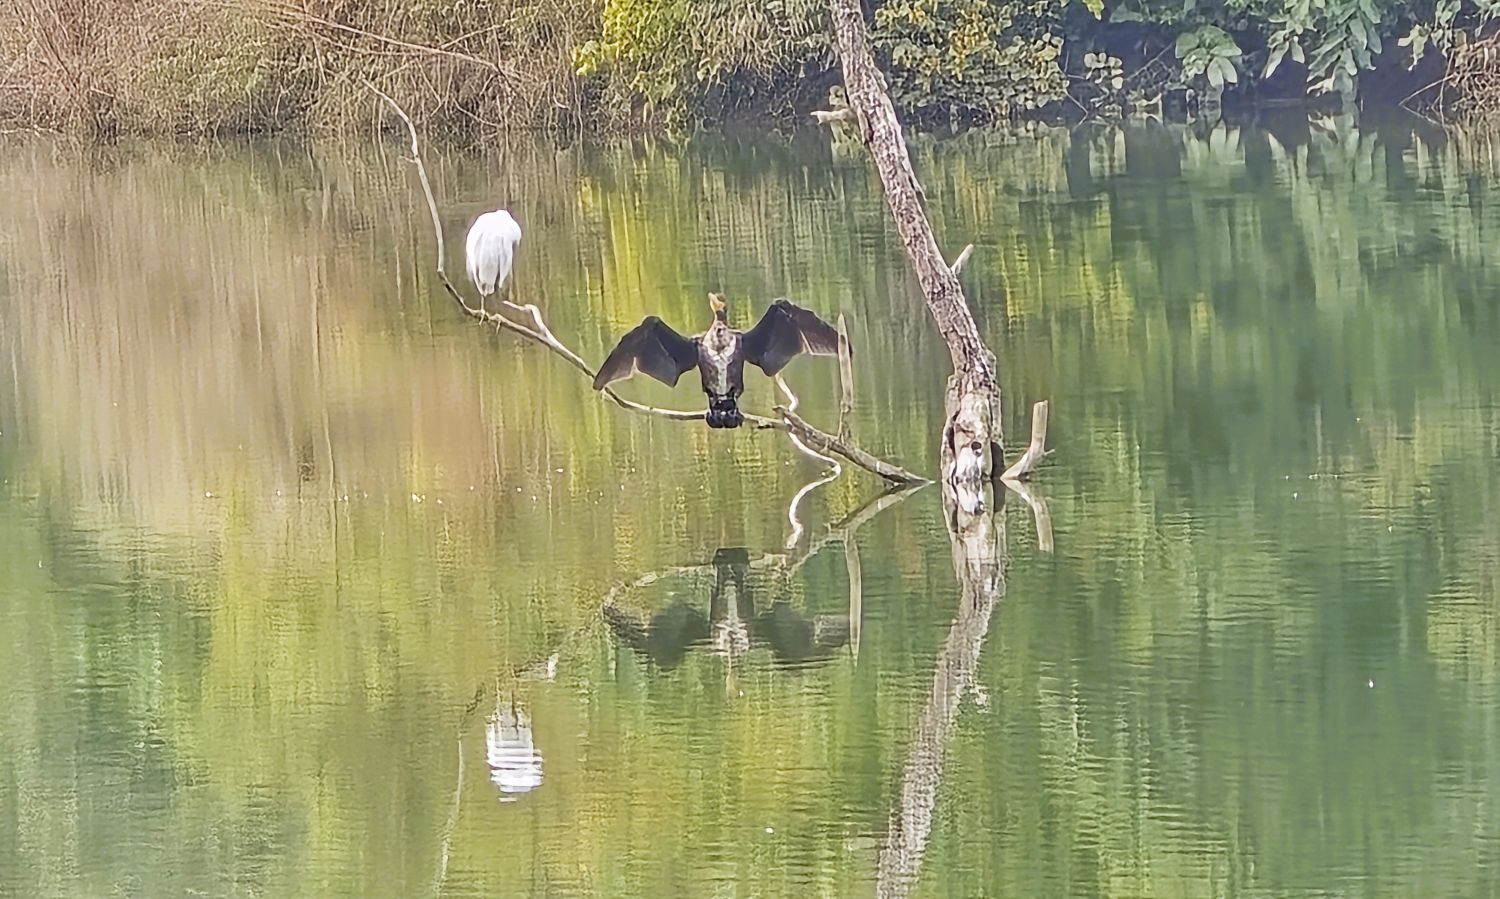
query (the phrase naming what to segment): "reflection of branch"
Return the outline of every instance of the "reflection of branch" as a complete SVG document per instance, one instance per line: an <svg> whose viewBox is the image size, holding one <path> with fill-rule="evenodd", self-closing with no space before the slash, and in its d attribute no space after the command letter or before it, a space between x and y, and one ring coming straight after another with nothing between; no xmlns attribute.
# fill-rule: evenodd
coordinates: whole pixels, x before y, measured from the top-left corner
<svg viewBox="0 0 1500 899"><path fill-rule="evenodd" d="M829 544L836 541L848 541L866 523L888 508L904 500L925 485L915 484L892 489L870 500L830 528L828 532L815 541L788 566L788 574L794 574L813 557ZM770 557L785 561L784 556Z"/></svg>
<svg viewBox="0 0 1500 899"><path fill-rule="evenodd" d="M850 641L853 657L858 660L862 625L863 592L862 585L862 564L858 553L857 542L846 533L843 540L849 589L849 601L848 614Z"/></svg>
<svg viewBox="0 0 1500 899"><path fill-rule="evenodd" d="M804 530L797 513L802 499L813 490L820 486L838 478L842 472L841 466L832 458L812 450L794 433L789 432L788 437L795 446L807 455L831 466L831 470L803 487L795 494L788 507L787 516L792 529L785 545L788 550L792 549L800 540ZM776 384L788 399L787 412L793 412L799 403L798 397L778 373L774 378Z"/></svg>
<svg viewBox="0 0 1500 899"><path fill-rule="evenodd" d="M1026 479L1044 455L1048 418L1049 402L1045 400L1035 403L1033 407L1031 439L1026 452L1002 473L1001 479L1007 481L1017 481Z"/></svg>
<svg viewBox="0 0 1500 899"><path fill-rule="evenodd" d="M1003 480L1004 486L1023 500L1032 510L1039 550L1050 554L1054 548L1050 513L1045 498L1036 496L1025 482L1013 480Z"/></svg>
<svg viewBox="0 0 1500 899"><path fill-rule="evenodd" d="M996 601L1004 594L1003 570L1005 539L1003 518L991 511L971 516L951 498L945 498L946 517L960 591L957 615L937 662L927 704L919 717L903 769L898 804L891 811L887 840L878 858L876 893L878 897L905 896L914 884L921 865L932 824L932 815L942 778L949 737L963 695L974 687L977 664Z"/></svg>
<svg viewBox="0 0 1500 899"><path fill-rule="evenodd" d="M457 771L455 787L451 808L444 827L440 844L438 867L434 877L433 895L441 895L448 868L452 838L459 815L465 766L464 758L463 735L468 726L474 712L479 706L487 692L486 684L481 684L462 714L456 729L457 759Z"/></svg>
<svg viewBox="0 0 1500 899"><path fill-rule="evenodd" d="M461 731L457 741L457 771L455 788L451 808L442 833L439 862L433 885L433 895L441 895L448 868L451 844L459 813L465 769L463 741Z"/></svg>
<svg viewBox="0 0 1500 899"><path fill-rule="evenodd" d="M765 637L766 617L755 615L753 599L743 610L738 603L745 598L744 572L751 569L767 571L780 582L787 581L811 558L833 541L843 545L848 581L848 601L844 615L816 615L811 622L813 643L831 650L848 643L853 663L858 664L863 614L863 574L855 532L866 522L919 489L921 484L887 492L857 509L793 560L786 553L766 554L751 560L742 548L732 551L721 548L710 563L664 569L612 587L601 603L601 619L607 622L619 641L662 659L668 655L651 647L654 634L666 632L670 641L674 632L683 651L695 640L710 639L715 650L733 662L750 644L757 629L779 654L774 637ZM622 592L656 583L667 576L703 575L711 572L717 577L706 622L700 617L696 620L700 630L684 626L680 615L674 621L669 608L660 616L648 619L645 614L615 602ZM722 603L725 572L723 559L733 551L737 591L731 603ZM773 604L769 616L778 618L779 601ZM733 679L732 664L725 675ZM779 630L774 622L768 627Z"/></svg>
<svg viewBox="0 0 1500 899"><path fill-rule="evenodd" d="M873 497L836 524L794 557L786 553L765 554L747 562L750 569L784 568L787 575L795 574L811 558L835 540L851 543L854 535L862 526L885 510L904 500L925 485L920 483L900 486ZM613 605L624 594L653 584L667 577L699 574L715 570L712 562L662 568L615 585L608 590L600 603L601 608Z"/></svg>
<svg viewBox="0 0 1500 899"><path fill-rule="evenodd" d="M789 550L795 547L800 540L805 530L798 516L798 508L803 498L817 488L838 478L840 473L840 469L836 468L803 486L794 496L787 510L787 516L792 529L785 544L785 548Z"/></svg>
<svg viewBox="0 0 1500 899"><path fill-rule="evenodd" d="M437 245L436 270L446 291L466 315L497 328L504 328L546 346L592 379L596 373L581 357L556 338L547 327L538 308L533 304L522 305L501 301L505 309L530 315L532 327L521 324L505 316L468 305L448 278L445 270L443 232L435 200L420 152L418 135L410 117L387 95L366 81L366 87L389 105L406 125L410 137L413 158L432 220ZM822 451L838 455L858 466L895 483L922 483L927 479L877 458L838 437L825 433L788 411L778 408L780 419L744 414L745 422L755 428L781 430ZM675 420L698 421L705 416L701 411L663 409L644 405L621 397L607 385L601 392L619 407L635 412Z"/></svg>

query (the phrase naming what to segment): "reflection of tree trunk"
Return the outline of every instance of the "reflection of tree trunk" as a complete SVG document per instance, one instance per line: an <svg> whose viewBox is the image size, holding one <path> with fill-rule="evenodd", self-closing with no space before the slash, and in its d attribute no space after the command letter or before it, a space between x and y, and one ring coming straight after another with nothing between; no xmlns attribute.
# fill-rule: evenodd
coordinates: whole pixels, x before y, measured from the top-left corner
<svg viewBox="0 0 1500 899"><path fill-rule="evenodd" d="M992 512L971 513L949 498L945 510L960 593L956 618L937 661L927 704L918 719L902 774L898 800L891 813L886 844L878 856L877 897L905 896L916 882L932 825L932 814L942 777L949 738L963 694L973 689L977 664L996 601L1004 594L1004 560L1005 532L1003 518Z"/></svg>

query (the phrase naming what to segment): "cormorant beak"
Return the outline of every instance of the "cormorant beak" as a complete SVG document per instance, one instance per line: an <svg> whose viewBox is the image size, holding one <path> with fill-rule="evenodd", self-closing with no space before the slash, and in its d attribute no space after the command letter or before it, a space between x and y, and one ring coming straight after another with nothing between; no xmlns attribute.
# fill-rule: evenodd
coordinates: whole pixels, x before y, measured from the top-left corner
<svg viewBox="0 0 1500 899"><path fill-rule="evenodd" d="M726 310L726 304L722 296L716 293L709 293L709 302L716 318L724 319Z"/></svg>

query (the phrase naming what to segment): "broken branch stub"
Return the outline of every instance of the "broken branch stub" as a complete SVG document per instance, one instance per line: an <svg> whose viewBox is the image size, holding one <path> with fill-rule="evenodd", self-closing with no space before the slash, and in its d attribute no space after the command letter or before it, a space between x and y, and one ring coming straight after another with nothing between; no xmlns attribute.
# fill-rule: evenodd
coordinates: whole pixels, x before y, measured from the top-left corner
<svg viewBox="0 0 1500 899"><path fill-rule="evenodd" d="M1027 478L1046 453L1045 446L1048 422L1049 402L1044 400L1036 402L1033 407L1031 440L1026 451L1016 462L1003 472L1001 478L1006 481L1019 481Z"/></svg>

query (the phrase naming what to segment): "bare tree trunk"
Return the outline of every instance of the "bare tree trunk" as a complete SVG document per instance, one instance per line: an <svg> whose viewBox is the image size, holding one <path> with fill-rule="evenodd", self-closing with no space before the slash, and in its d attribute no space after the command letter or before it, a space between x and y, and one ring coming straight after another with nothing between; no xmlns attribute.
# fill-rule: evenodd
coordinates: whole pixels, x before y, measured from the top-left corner
<svg viewBox="0 0 1500 899"><path fill-rule="evenodd" d="M860 134L875 163L894 221L930 312L951 353L953 368L945 395L946 418L940 451L944 489L961 489L975 497L982 478L999 476L1003 466L1001 400L994 355L985 345L971 315L955 271L968 257L964 252L951 268L942 256L923 208L923 199L883 76L874 63L860 0L828 0L850 108L854 111Z"/></svg>

